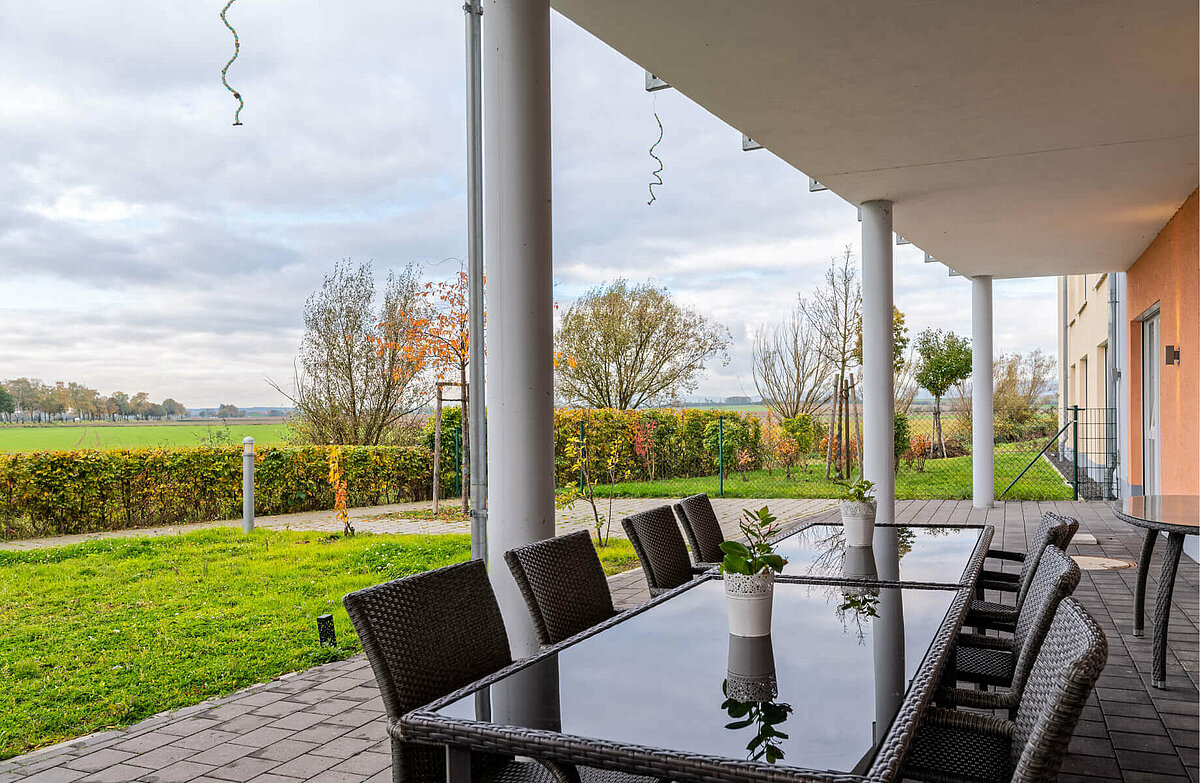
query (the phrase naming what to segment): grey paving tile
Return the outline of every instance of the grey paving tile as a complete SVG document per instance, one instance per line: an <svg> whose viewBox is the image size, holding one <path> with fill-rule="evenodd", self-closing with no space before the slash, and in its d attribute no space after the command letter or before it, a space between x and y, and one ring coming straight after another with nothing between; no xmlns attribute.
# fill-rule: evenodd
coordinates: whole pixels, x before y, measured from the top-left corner
<svg viewBox="0 0 1200 783"><path fill-rule="evenodd" d="M128 764L152 770L162 769L173 763L186 759L195 754L195 750L170 745L160 747L129 759Z"/></svg>
<svg viewBox="0 0 1200 783"><path fill-rule="evenodd" d="M210 777L239 783L243 783L256 777L279 765L280 762L273 760L248 757L243 757L219 767L208 773Z"/></svg>
<svg viewBox="0 0 1200 783"><path fill-rule="evenodd" d="M371 775L382 770L390 768L392 757L388 754L372 752L363 752L336 765L333 769L340 772L354 773L367 775Z"/></svg>
<svg viewBox="0 0 1200 783"><path fill-rule="evenodd" d="M240 735L227 731L213 728L203 730L177 740L172 746L186 748L196 751L202 751L230 741L235 739Z"/></svg>
<svg viewBox="0 0 1200 783"><path fill-rule="evenodd" d="M188 761L180 761L153 772L145 774L138 779L139 783L186 783L213 770L213 766L198 764Z"/></svg>
<svg viewBox="0 0 1200 783"><path fill-rule="evenodd" d="M246 745L257 748L261 748L288 738L295 732L289 730L264 726L230 740L230 743Z"/></svg>
<svg viewBox="0 0 1200 783"><path fill-rule="evenodd" d="M300 742L290 739L285 739L273 743L252 753L253 757L283 762L309 752L318 747L315 743L305 742Z"/></svg>
<svg viewBox="0 0 1200 783"><path fill-rule="evenodd" d="M272 770L272 774L284 775L306 780L338 763L343 759L318 755L311 753L306 753L283 763Z"/></svg>
<svg viewBox="0 0 1200 783"><path fill-rule="evenodd" d="M197 753L189 759L197 763L208 764L216 766L222 766L253 752L254 747L230 743L223 743Z"/></svg>
<svg viewBox="0 0 1200 783"><path fill-rule="evenodd" d="M361 739L346 737L342 737L333 740L321 746L313 751L314 754L342 759L347 759L358 753L363 751L376 744L374 739Z"/></svg>
<svg viewBox="0 0 1200 783"><path fill-rule="evenodd" d="M23 783L72 783L84 777L87 773L59 766L43 770L23 779Z"/></svg>
<svg viewBox="0 0 1200 783"><path fill-rule="evenodd" d="M122 751L110 748L106 748L92 752L65 762L64 766L86 772L96 772L128 760L138 754L127 751Z"/></svg>

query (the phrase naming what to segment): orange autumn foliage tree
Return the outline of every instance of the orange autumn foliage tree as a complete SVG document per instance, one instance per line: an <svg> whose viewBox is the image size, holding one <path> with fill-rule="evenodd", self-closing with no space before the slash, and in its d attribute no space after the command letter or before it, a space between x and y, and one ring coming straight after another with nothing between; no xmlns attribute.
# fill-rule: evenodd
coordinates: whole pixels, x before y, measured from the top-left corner
<svg viewBox="0 0 1200 783"><path fill-rule="evenodd" d="M399 314L395 332L399 339L394 343L381 343L381 349L398 348L405 360L433 373L439 382L456 376L462 392L461 456L462 500L464 513L468 510L469 460L468 399L467 372L469 361L468 274L460 270L450 281L427 282L417 294L423 305Z"/></svg>

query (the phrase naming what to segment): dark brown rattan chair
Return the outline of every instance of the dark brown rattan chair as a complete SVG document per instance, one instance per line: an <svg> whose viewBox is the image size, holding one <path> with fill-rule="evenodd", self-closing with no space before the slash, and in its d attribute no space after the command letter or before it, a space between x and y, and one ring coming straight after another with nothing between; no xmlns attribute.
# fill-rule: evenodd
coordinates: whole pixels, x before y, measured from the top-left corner
<svg viewBox="0 0 1200 783"><path fill-rule="evenodd" d="M704 569L693 568L676 520L670 507L666 505L630 515L622 520L622 525L641 563L652 597L668 590L686 583Z"/></svg>
<svg viewBox="0 0 1200 783"><path fill-rule="evenodd" d="M1070 597L1061 602L1032 668L1013 721L989 715L938 708L929 709L923 717L905 764L904 777L936 783L975 781L1026 783L1050 783L1057 779L1058 770L1086 701L1107 661L1107 641L1102 631L1083 606Z"/></svg>
<svg viewBox="0 0 1200 783"><path fill-rule="evenodd" d="M1042 554L1048 546L1053 545L1064 551L1078 529L1079 524L1077 520L1050 512L1045 512L1039 524L1026 554L992 548L988 552L987 557L1022 563L1019 573L1007 573L986 569L982 571L977 584L977 599L973 601L965 625L1011 631L1025 599ZM985 588L1015 595L1015 602L1011 604L982 600Z"/></svg>
<svg viewBox="0 0 1200 783"><path fill-rule="evenodd" d="M557 643L616 614L606 577L588 531L581 531L541 541L505 552L505 560L526 602L540 642L545 645Z"/></svg>
<svg viewBox="0 0 1200 783"><path fill-rule="evenodd" d="M482 560L473 560L404 578L348 594L342 599L371 665L386 709L392 749L392 779L397 783L443 783L445 779L445 750L441 746L417 744L402 739L396 723L401 716L494 672L512 662L506 630ZM472 753L472 780L490 783L554 783L558 781L644 783L645 779L587 768L569 769L550 763L518 761L504 755Z"/></svg>
<svg viewBox="0 0 1200 783"><path fill-rule="evenodd" d="M697 565L708 568L716 566L723 560L724 554L719 547L725 538L710 500L706 492L684 498L672 507L677 516Z"/></svg>
<svg viewBox="0 0 1200 783"><path fill-rule="evenodd" d="M1034 660L1038 653L1061 601L1073 593L1080 579L1080 570L1077 564L1052 544L1042 556L1027 597L1018 616L1013 635L1009 638L976 634L961 634L957 640L953 669L947 676L957 680L1009 688L1005 693L990 693L946 687L938 692L940 704L1015 711Z"/></svg>

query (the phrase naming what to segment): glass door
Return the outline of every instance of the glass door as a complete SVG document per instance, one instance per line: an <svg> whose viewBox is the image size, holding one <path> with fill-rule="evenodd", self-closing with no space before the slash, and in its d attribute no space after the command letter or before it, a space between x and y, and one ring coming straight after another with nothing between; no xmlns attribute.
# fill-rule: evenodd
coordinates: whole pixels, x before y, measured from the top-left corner
<svg viewBox="0 0 1200 783"><path fill-rule="evenodd" d="M1142 373L1143 493L1147 495L1161 494L1160 437L1160 316L1156 313L1142 322Z"/></svg>

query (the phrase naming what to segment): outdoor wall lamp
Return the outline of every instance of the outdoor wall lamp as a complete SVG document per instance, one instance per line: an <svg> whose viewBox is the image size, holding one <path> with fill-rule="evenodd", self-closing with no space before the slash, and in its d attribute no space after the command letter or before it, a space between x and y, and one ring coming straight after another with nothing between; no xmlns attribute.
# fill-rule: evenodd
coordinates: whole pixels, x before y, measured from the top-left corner
<svg viewBox="0 0 1200 783"><path fill-rule="evenodd" d="M1175 365L1179 363L1180 357L1180 351L1176 346L1170 345L1165 346L1165 365Z"/></svg>

